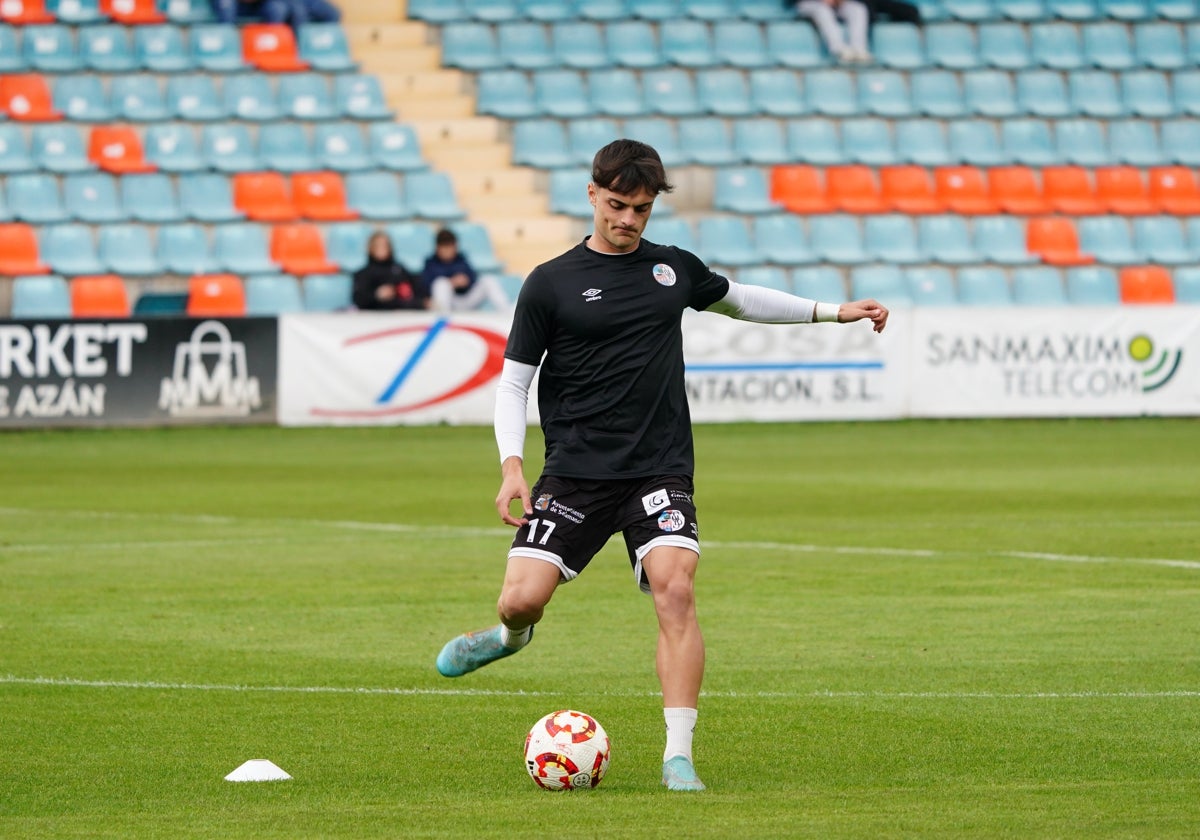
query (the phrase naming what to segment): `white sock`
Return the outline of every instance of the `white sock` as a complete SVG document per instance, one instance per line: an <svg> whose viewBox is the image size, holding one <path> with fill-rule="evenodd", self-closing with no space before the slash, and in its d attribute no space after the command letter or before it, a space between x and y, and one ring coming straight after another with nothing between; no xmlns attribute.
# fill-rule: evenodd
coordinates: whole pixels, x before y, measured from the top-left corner
<svg viewBox="0 0 1200 840"><path fill-rule="evenodd" d="M664 753L664 762L676 756L684 756L690 761L692 757L692 745L694 728L697 720L698 713L696 709L681 707L665 707L664 716L666 723L666 747Z"/></svg>
<svg viewBox="0 0 1200 840"><path fill-rule="evenodd" d="M531 637L532 625L526 627L518 630L510 628L502 623L501 626L501 642L505 647L516 650L524 647L529 641Z"/></svg>

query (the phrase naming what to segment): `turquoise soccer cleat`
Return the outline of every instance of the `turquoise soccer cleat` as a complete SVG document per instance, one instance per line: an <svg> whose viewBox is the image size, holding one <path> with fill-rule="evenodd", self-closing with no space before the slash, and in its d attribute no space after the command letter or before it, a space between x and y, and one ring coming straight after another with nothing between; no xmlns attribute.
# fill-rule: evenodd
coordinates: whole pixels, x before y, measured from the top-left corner
<svg viewBox="0 0 1200 840"><path fill-rule="evenodd" d="M662 784L672 791L705 791L705 786L698 777L691 760L685 756L678 755L663 763Z"/></svg>
<svg viewBox="0 0 1200 840"><path fill-rule="evenodd" d="M493 627L464 634L453 639L445 645L436 660L436 666L439 673L446 677L458 677L471 672L489 663L517 652L521 648L510 648L502 645L500 624Z"/></svg>

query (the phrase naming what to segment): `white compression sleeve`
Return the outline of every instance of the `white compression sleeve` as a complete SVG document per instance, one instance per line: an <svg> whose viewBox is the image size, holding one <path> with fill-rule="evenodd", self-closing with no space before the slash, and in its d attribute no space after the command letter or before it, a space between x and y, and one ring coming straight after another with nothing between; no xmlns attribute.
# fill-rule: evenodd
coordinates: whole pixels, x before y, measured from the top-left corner
<svg viewBox="0 0 1200 840"><path fill-rule="evenodd" d="M765 287L736 283L731 280L727 295L708 309L742 320L763 323L810 323L814 321L837 321L838 304L818 303L812 300Z"/></svg>
<svg viewBox="0 0 1200 840"><path fill-rule="evenodd" d="M529 389L538 366L505 359L497 387L494 414L494 429L502 464L510 456L522 457L526 432Z"/></svg>

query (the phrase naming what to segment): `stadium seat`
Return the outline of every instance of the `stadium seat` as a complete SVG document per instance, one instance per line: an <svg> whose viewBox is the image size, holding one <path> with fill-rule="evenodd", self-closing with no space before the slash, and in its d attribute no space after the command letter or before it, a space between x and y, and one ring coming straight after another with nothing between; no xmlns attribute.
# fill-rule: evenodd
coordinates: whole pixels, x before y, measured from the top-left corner
<svg viewBox="0 0 1200 840"><path fill-rule="evenodd" d="M471 12L467 10L463 0L411 0L407 5L408 14L413 18L435 24L440 24L468 20L471 16Z"/></svg>
<svg viewBox="0 0 1200 840"><path fill-rule="evenodd" d="M85 146L79 129L73 126L64 124L46 124L33 127L31 147L38 169L61 174L94 170L93 164L87 159Z"/></svg>
<svg viewBox="0 0 1200 840"><path fill-rule="evenodd" d="M715 117L701 117L690 119L680 120L678 126L681 151L689 162L705 166L727 166L739 162L739 157L733 147L728 121Z"/></svg>
<svg viewBox="0 0 1200 840"><path fill-rule="evenodd" d="M1101 16L1122 21L1141 21L1151 16L1151 8L1148 0L1097 0L1098 10Z"/></svg>
<svg viewBox="0 0 1200 840"><path fill-rule="evenodd" d="M533 89L534 100L538 113L547 116L562 118L588 117L592 111L583 75L578 71L562 69L542 70L534 74Z"/></svg>
<svg viewBox="0 0 1200 840"><path fill-rule="evenodd" d="M131 219L156 224L181 221L185 218L177 197L173 181L169 176L159 173L128 175L119 180L121 200Z"/></svg>
<svg viewBox="0 0 1200 840"><path fill-rule="evenodd" d="M1115 76L1111 73L1099 71L1084 71L1069 74L1068 84L1074 109L1077 114L1105 119L1113 119L1127 115L1127 109L1121 97Z"/></svg>
<svg viewBox="0 0 1200 840"><path fill-rule="evenodd" d="M94 75L72 75L58 78L53 87L53 107L72 121L102 123L111 122L115 115L110 103L109 95L100 78Z"/></svg>
<svg viewBox="0 0 1200 840"><path fill-rule="evenodd" d="M719 64L746 69L769 66L770 60L763 28L757 23L752 21L724 19L713 23L713 38L714 50Z"/></svg>
<svg viewBox="0 0 1200 840"><path fill-rule="evenodd" d="M980 24L978 28L978 36L980 56L985 66L997 69L1010 70L1023 70L1029 68L1033 63L1025 28L1020 24L1009 22L990 22Z"/></svg>
<svg viewBox="0 0 1200 840"><path fill-rule="evenodd" d="M518 16L536 21L555 22L573 19L581 15L580 4L572 0L565 2L561 0L518 0Z"/></svg>
<svg viewBox="0 0 1200 840"><path fill-rule="evenodd" d="M987 261L1005 265L1016 265L1038 262L1038 257L1027 250L1025 224L1021 220L1004 215L978 217L973 222L973 242L976 249Z"/></svg>
<svg viewBox="0 0 1200 840"><path fill-rule="evenodd" d="M624 122L624 136L649 144L658 151L664 164L669 167L681 165L687 162L681 146L676 121L659 117L648 118L630 119ZM580 163L590 167L591 159Z"/></svg>
<svg viewBox="0 0 1200 840"><path fill-rule="evenodd" d="M7 114L8 118L21 122L48 122L63 119L63 114L53 106L50 88L45 78L39 74L27 73L26 74L0 75L0 112Z"/></svg>
<svg viewBox="0 0 1200 840"><path fill-rule="evenodd" d="M764 171L758 167L733 167L716 169L712 206L717 210L750 215L777 212L781 207L770 199L768 182Z"/></svg>
<svg viewBox="0 0 1200 840"><path fill-rule="evenodd" d="M55 273L69 277L77 275L99 274L106 271L106 267L101 261L96 246L91 226L76 223L43 226L39 233L39 248L41 257L52 269Z"/></svg>
<svg viewBox="0 0 1200 840"><path fill-rule="evenodd" d="M1179 114L1194 117L1200 115L1200 72L1192 70L1190 71L1181 71L1173 74L1174 96L1175 105Z"/></svg>
<svg viewBox="0 0 1200 840"><path fill-rule="evenodd" d="M1192 266L1176 269L1173 276L1175 297L1177 303L1200 304L1200 266Z"/></svg>
<svg viewBox="0 0 1200 840"><path fill-rule="evenodd" d="M36 169L37 165L30 153L30 144L24 132L17 126L0 122L0 173L7 175L23 172L30 172Z"/></svg>
<svg viewBox="0 0 1200 840"><path fill-rule="evenodd" d="M233 175L233 195L235 207L248 218L257 221L274 222L291 221L297 219L299 215L288 179L280 172L241 172Z"/></svg>
<svg viewBox="0 0 1200 840"><path fill-rule="evenodd" d="M694 231L691 223L684 219L676 217L654 216L648 224L646 230L646 239L657 244L674 246L693 253L697 252L698 246Z"/></svg>
<svg viewBox="0 0 1200 840"><path fill-rule="evenodd" d="M1153 0L1152 7L1158 18L1174 21L1188 21L1195 17L1197 9L1193 0Z"/></svg>
<svg viewBox="0 0 1200 840"><path fill-rule="evenodd" d="M893 69L910 71L927 67L927 62L919 28L906 23L879 21L872 26L872 47L876 59L881 65Z"/></svg>
<svg viewBox="0 0 1200 840"><path fill-rule="evenodd" d="M178 181L180 204L182 210L188 218L203 222L215 223L232 221L244 218L244 214L235 208L231 182L224 175L209 173L191 173L180 177Z"/></svg>
<svg viewBox="0 0 1200 840"><path fill-rule="evenodd" d="M99 0L100 9L103 14L117 23L125 25L137 25L158 24L166 21L166 17L157 8L156 0Z"/></svg>
<svg viewBox="0 0 1200 840"><path fill-rule="evenodd" d="M1186 68L1189 63L1183 36L1180 28L1176 23L1146 23L1135 26L1133 30L1135 60L1138 65L1163 70L1174 70Z"/></svg>
<svg viewBox="0 0 1200 840"><path fill-rule="evenodd" d="M128 31L124 26L112 24L82 27L78 31L78 43L80 59L85 67L99 72L108 73L131 72L140 68L138 60L134 53Z"/></svg>
<svg viewBox="0 0 1200 840"><path fill-rule="evenodd" d="M0 224L0 275L12 277L22 275L46 274L50 272L50 268L42 262L38 240L34 227L28 224L18 222L14 223Z"/></svg>
<svg viewBox="0 0 1200 840"><path fill-rule="evenodd" d="M964 23L952 22L930 23L925 28L925 50L928 61L931 65L951 70L970 70L982 66L976 39L974 27Z"/></svg>
<svg viewBox="0 0 1200 840"><path fill-rule="evenodd" d="M1055 126L1055 145L1059 156L1065 164L1088 167L1092 167L1111 162L1103 129L1100 121L1092 119L1071 119L1058 121Z"/></svg>
<svg viewBox="0 0 1200 840"><path fill-rule="evenodd" d="M660 46L663 57L668 62L679 67L696 68L715 66L720 60L715 50L710 26L705 22L697 20L677 19L666 26L660 27Z"/></svg>
<svg viewBox="0 0 1200 840"><path fill-rule="evenodd" d="M993 121L981 119L951 121L948 131L950 154L952 159L965 165L985 167L1011 164L1011 159L1002 146L996 126Z"/></svg>
<svg viewBox="0 0 1200 840"><path fill-rule="evenodd" d="M1095 187L1090 173L1087 169L1077 166L1061 166L1042 169L1042 193L1051 208L1060 213L1073 216L1098 214L1104 212L1104 206L1097 197Z"/></svg>
<svg viewBox="0 0 1200 840"><path fill-rule="evenodd" d="M642 91L646 107L649 113L675 117L699 115L703 111L697 95L693 79L689 72L679 68L668 68L646 70L642 75L643 85Z"/></svg>
<svg viewBox="0 0 1200 840"><path fill-rule="evenodd" d="M1136 66L1137 60L1134 55L1128 29L1124 24L1113 22L1094 22L1082 28L1083 49L1085 60L1092 66L1105 70L1125 71Z"/></svg>
<svg viewBox="0 0 1200 840"><path fill-rule="evenodd" d="M923 167L946 165L957 162L950 154L944 121L931 119L897 121L895 128L896 158L902 162Z"/></svg>
<svg viewBox="0 0 1200 840"><path fill-rule="evenodd" d="M740 117L755 114L754 105L751 99L745 74L740 70L728 68L715 68L697 72L697 95L702 109L711 114L728 117Z"/></svg>
<svg viewBox="0 0 1200 840"><path fill-rule="evenodd" d="M266 72L297 72L307 70L309 65L301 59L293 30L285 24L257 23L241 26L242 54L245 63Z"/></svg>
<svg viewBox="0 0 1200 840"><path fill-rule="evenodd" d="M271 258L278 263L286 273L297 275L331 273L335 273L340 269L328 260L325 251L323 239L320 229L315 225L307 223L276 225L271 231L270 246Z"/></svg>
<svg viewBox="0 0 1200 840"><path fill-rule="evenodd" d="M258 156L263 166L269 169L286 173L310 171L321 168L313 152L311 141L303 126L297 123L288 121L268 124L261 127L258 133Z"/></svg>
<svg viewBox="0 0 1200 840"><path fill-rule="evenodd" d="M243 317L246 313L245 292L241 278L234 274L203 274L190 277L188 288L187 313L188 317Z"/></svg>
<svg viewBox="0 0 1200 840"><path fill-rule="evenodd" d="M241 37L238 29L235 25L213 23L195 26L190 30L191 52L192 57L201 70L214 73L230 73L244 71L250 69L243 58Z"/></svg>
<svg viewBox="0 0 1200 840"><path fill-rule="evenodd" d="M346 176L345 184L347 205L362 218L378 220L394 220L408 217L413 214L405 201L399 178L391 171L370 171L353 173Z"/></svg>
<svg viewBox="0 0 1200 840"><path fill-rule="evenodd" d="M604 41L609 65L622 67L642 69L660 67L665 63L658 43L657 26L646 21L634 20L622 20L607 23Z"/></svg>
<svg viewBox="0 0 1200 840"><path fill-rule="evenodd" d="M1200 166L1200 121L1189 120L1162 122L1161 149L1164 161L1183 166Z"/></svg>
<svg viewBox="0 0 1200 840"><path fill-rule="evenodd" d="M762 287L790 293L790 283L786 272L783 268L776 266L751 266L738 269L736 273L736 282L742 284Z"/></svg>
<svg viewBox="0 0 1200 840"><path fill-rule="evenodd" d="M859 108L864 113L893 118L912 116L915 112L907 80L907 74L889 70L865 71L859 74L857 88Z"/></svg>
<svg viewBox="0 0 1200 840"><path fill-rule="evenodd" d="M372 160L360 127L356 122L340 122L322 123L315 126L313 145L318 168L344 172L364 170L372 167ZM391 123L371 123L371 129L378 127L393 127Z"/></svg>
<svg viewBox="0 0 1200 840"><path fill-rule="evenodd" d="M646 102L641 77L641 72L623 67L588 73L589 98L591 109L595 115L631 117L640 117L648 114L652 111Z"/></svg>
<svg viewBox="0 0 1200 840"><path fill-rule="evenodd" d="M503 271L504 266L495 252L489 232L485 226L475 222L464 221L451 224L451 228L458 237L460 250L467 256L476 270L482 273L494 273Z"/></svg>
<svg viewBox="0 0 1200 840"><path fill-rule="evenodd" d="M481 72L476 76L477 98L477 111L483 115L490 115L505 119L518 119L536 116L539 112L538 107L534 100L532 83L525 72L506 69Z"/></svg>
<svg viewBox="0 0 1200 840"><path fill-rule="evenodd" d="M606 68L612 64L606 42L606 31L605 26L592 21L574 20L555 22L552 31L552 51L550 57L552 63L571 68L580 69Z"/></svg>
<svg viewBox="0 0 1200 840"><path fill-rule="evenodd" d="M71 304L68 284L64 278L56 276L15 276L12 286L11 317L17 319L66 319L71 317Z"/></svg>
<svg viewBox="0 0 1200 840"><path fill-rule="evenodd" d="M950 269L942 267L923 266L906 268L904 272L904 279L907 289L907 293L913 303L919 306L946 306L955 305L959 302L955 288L953 276Z"/></svg>
<svg viewBox="0 0 1200 840"><path fill-rule="evenodd" d="M1095 172L1097 198L1108 212L1124 215L1144 215L1156 212L1156 207L1149 194L1148 186L1141 172L1133 167L1121 166L1100 167Z"/></svg>
<svg viewBox="0 0 1200 840"><path fill-rule="evenodd" d="M1078 27L1073 24L1061 22L1049 22L1030 27L1031 42L1030 47L1032 63L1037 66L1058 70L1077 70L1089 65L1084 55L1082 42Z"/></svg>
<svg viewBox="0 0 1200 840"><path fill-rule="evenodd" d="M1150 200L1154 203L1157 212L1163 212L1174 215L1193 215L1200 214L1200 185L1193 170L1189 167L1177 166L1151 168L1149 172L1149 183L1148 188Z"/></svg>
<svg viewBox="0 0 1200 840"><path fill-rule="evenodd" d="M708 264L721 266L740 267L760 264L764 260L755 247L751 237L749 225L741 216L702 216L697 225L697 255Z"/></svg>
<svg viewBox="0 0 1200 840"><path fill-rule="evenodd" d="M98 0L47 0L36 4L44 7L58 22L73 25L86 25L102 23L106 22L107 18L100 9Z"/></svg>
<svg viewBox="0 0 1200 840"><path fill-rule="evenodd" d="M555 169L549 173L549 194L550 208L552 212L580 218L589 218L593 216L593 210L588 200L586 187L590 180L590 170L582 168Z"/></svg>
<svg viewBox="0 0 1200 840"><path fill-rule="evenodd" d="M201 156L195 133L191 127L184 124L173 123L148 126L144 142L147 159L161 171L175 173L194 172L205 168L205 163Z"/></svg>
<svg viewBox="0 0 1200 840"><path fill-rule="evenodd" d="M365 264L368 240L372 232L372 227L362 221L328 225L325 230L326 253L328 258L344 271L355 272ZM421 260L426 256L422 253Z"/></svg>
<svg viewBox="0 0 1200 840"><path fill-rule="evenodd" d="M1020 113L1012 80L1007 72L992 70L976 70L963 73L964 99L968 113L989 118L1004 118L1016 116Z"/></svg>
<svg viewBox="0 0 1200 840"><path fill-rule="evenodd" d="M1018 215L1039 215L1051 212L1051 208L1042 193L1038 177L1033 170L1025 166L1009 166L990 169L987 174L988 192L1001 211Z"/></svg>
<svg viewBox="0 0 1200 840"><path fill-rule="evenodd" d="M1145 167L1161 165L1167 162L1161 147L1154 122L1150 120L1140 119L1111 120L1108 124L1108 142L1112 161L1137 167Z"/></svg>
<svg viewBox="0 0 1200 840"><path fill-rule="evenodd" d="M22 31L21 49L25 67L31 70L44 73L66 73L80 71L84 69L71 28L60 24L29 25Z"/></svg>
<svg viewBox="0 0 1200 840"><path fill-rule="evenodd" d="M113 78L110 84L109 91L112 108L117 118L134 122L155 122L169 119L171 115L162 89L159 85L157 79L149 75L125 75Z"/></svg>
<svg viewBox="0 0 1200 840"><path fill-rule="evenodd" d="M829 63L815 30L807 21L789 20L772 23L767 28L767 51L771 60L770 65L805 70L822 66Z"/></svg>
<svg viewBox="0 0 1200 840"><path fill-rule="evenodd" d="M170 73L190 71L197 68L189 47L184 37L182 28L175 25L165 24L140 26L133 30L133 51L137 65L146 70L156 73Z"/></svg>
<svg viewBox="0 0 1200 840"><path fill-rule="evenodd" d="M1131 221L1135 248L1156 264L1175 265L1196 264L1200 255L1189 247L1185 234L1184 227L1177 218L1166 216L1137 217Z"/></svg>
<svg viewBox="0 0 1200 840"><path fill-rule="evenodd" d="M346 118L366 120L391 119L394 115L384 96L379 80L375 76L358 74L341 74L335 78L334 93L341 115Z"/></svg>
<svg viewBox="0 0 1200 840"><path fill-rule="evenodd" d="M808 104L813 113L833 117L849 117L864 113L859 101L859 94L854 75L843 69L817 69L806 73L805 84Z"/></svg>
<svg viewBox="0 0 1200 840"><path fill-rule="evenodd" d="M27 65L21 52L17 27L0 24L0 74L16 73L25 70Z"/></svg>
<svg viewBox="0 0 1200 840"><path fill-rule="evenodd" d="M858 214L886 212L888 207L882 196L881 189L875 172L870 167L859 165L828 167L825 172L826 195L836 211Z"/></svg>
<svg viewBox="0 0 1200 840"><path fill-rule="evenodd" d="M1013 303L1020 306L1052 306L1068 304L1061 272L1057 268L1046 266L1019 267L1013 271L1012 278Z"/></svg>
<svg viewBox="0 0 1200 840"><path fill-rule="evenodd" d="M869 298L889 301L890 305L897 306L907 305L913 303L910 291L901 269L893 265L876 265L872 266L856 266L850 269L851 297L855 300Z"/></svg>
<svg viewBox="0 0 1200 840"><path fill-rule="evenodd" d="M336 173L322 172L299 172L290 175L290 193L296 210L302 218L317 221L341 221L352 220L358 217L358 213L347 204L346 188L341 176Z"/></svg>
<svg viewBox="0 0 1200 840"><path fill-rule="evenodd" d="M252 171L262 168L262 164L255 149L248 127L244 123L230 123L206 124L201 131L201 143L203 156L209 168L228 173Z"/></svg>
<svg viewBox="0 0 1200 840"><path fill-rule="evenodd" d="M250 73L250 74L229 76L224 80L222 91L222 108L225 113L237 119L256 122L263 122L282 118L286 115L279 103L276 91L267 75Z"/></svg>
<svg viewBox="0 0 1200 840"><path fill-rule="evenodd" d="M404 188L408 205L414 215L421 218L447 221L461 219L466 215L458 201L453 183L446 174L439 172L415 172L405 175Z"/></svg>
<svg viewBox="0 0 1200 840"><path fill-rule="evenodd" d="M250 317L268 317L303 311L304 303L300 285L297 278L282 274L268 274L248 277L243 281L246 301L246 315Z"/></svg>
<svg viewBox="0 0 1200 840"><path fill-rule="evenodd" d="M774 67L751 70L749 74L750 98L754 113L765 114L777 117L791 117L803 115L809 112L799 74L787 69Z"/></svg>
<svg viewBox="0 0 1200 840"><path fill-rule="evenodd" d="M824 173L815 166L801 164L775 166L771 171L770 188L770 198L792 213L803 214L829 213L834 211L834 205L826 194Z"/></svg>
<svg viewBox="0 0 1200 840"><path fill-rule="evenodd" d="M66 221L70 216L65 207L57 179L53 175L42 172L16 174L6 179L7 198L11 215L17 220L37 224L44 224Z"/></svg>
<svg viewBox="0 0 1200 840"><path fill-rule="evenodd" d="M128 295L124 282L120 276L112 274L73 277L70 283L71 313L73 318L126 318L130 316L131 309Z"/></svg>
<svg viewBox="0 0 1200 840"><path fill-rule="evenodd" d="M999 206L990 195L985 175L979 168L967 166L940 167L934 172L935 194L950 212L969 215L988 214L999 212Z"/></svg>
<svg viewBox="0 0 1200 840"><path fill-rule="evenodd" d="M1135 116L1156 119L1168 118L1176 115L1176 105L1167 76L1164 72L1148 71L1131 71L1120 74L1121 96L1129 112Z"/></svg>
<svg viewBox="0 0 1200 840"><path fill-rule="evenodd" d="M473 21L459 21L446 24L441 31L442 62L444 66L457 68L471 72L503 68L504 62L499 53L495 28L490 24Z"/></svg>
<svg viewBox="0 0 1200 840"><path fill-rule="evenodd" d="M586 166L590 165L596 151L611 141L624 136L615 120L605 117L597 117L571 121L567 126L567 144L572 166Z"/></svg>
<svg viewBox="0 0 1200 840"><path fill-rule="evenodd" d="M919 215L944 212L946 208L942 201L935 195L933 182L927 170L922 166L907 165L882 167L879 172L880 182L880 193L887 210L912 215Z"/></svg>
<svg viewBox="0 0 1200 840"><path fill-rule="evenodd" d="M142 225L126 224L101 225L98 235L98 252L101 260L110 272L123 276L151 276L160 275L163 271L162 265L157 261L148 229Z"/></svg>
<svg viewBox="0 0 1200 840"><path fill-rule="evenodd" d="M854 264L868 262L870 258L865 249L862 230L858 219L853 216L836 214L815 216L809 220L809 241L815 253L821 261L837 264Z"/></svg>
<svg viewBox="0 0 1200 840"><path fill-rule="evenodd" d="M843 301L848 299L846 284L841 271L835 267L827 265L795 268L792 272L791 279L792 289L796 295L819 301Z"/></svg>
<svg viewBox="0 0 1200 840"><path fill-rule="evenodd" d="M912 264L926 261L926 256L919 247L915 223L910 216L897 214L886 214L867 217L863 223L865 249L870 259L893 264Z"/></svg>
<svg viewBox="0 0 1200 840"><path fill-rule="evenodd" d="M932 262L961 265L981 262L981 256L973 245L967 221L964 217L953 215L929 215L917 218L918 232L918 242L922 251L926 254Z"/></svg>
<svg viewBox="0 0 1200 840"><path fill-rule="evenodd" d="M46 9L46 0L19 0L19 2L11 2L0 5L0 21L9 24L26 26L31 25L52 23L57 20L56 16Z"/></svg>
<svg viewBox="0 0 1200 840"><path fill-rule="evenodd" d="M496 26L497 34L498 57L502 66L508 66L516 69L531 70L552 68L560 65L559 57L553 49L545 27L541 23L519 20L502 23ZM600 43L590 45L578 44L579 52L594 55L604 55Z"/></svg>
<svg viewBox="0 0 1200 840"><path fill-rule="evenodd" d="M1069 219L1057 217L1041 217L1029 220L1027 227L1027 249L1032 253L1036 254L1046 263L1057 266L1088 265L1095 262L1095 257L1081 252L1078 232L1073 222Z"/></svg>
<svg viewBox="0 0 1200 840"><path fill-rule="evenodd" d="M1001 129L1001 142L1006 156L1015 164L1040 167L1059 164L1063 162L1051 134L1050 123L1040 119L1011 119L1003 122Z"/></svg>
<svg viewBox="0 0 1200 840"><path fill-rule="evenodd" d="M545 169L551 169L573 165L575 160L568 147L566 129L560 120L539 118L519 121L512 128L512 159L515 164Z"/></svg>
<svg viewBox="0 0 1200 840"><path fill-rule="evenodd" d="M1161 266L1129 266L1121 269L1119 275L1120 297L1122 304L1167 304L1175 302L1174 289L1170 272Z"/></svg>
<svg viewBox="0 0 1200 840"><path fill-rule="evenodd" d="M814 263L817 258L808 243L806 231L800 218L796 215L788 213L775 213L757 216L753 221L753 238L757 249L767 262L787 266Z"/></svg>
<svg viewBox="0 0 1200 840"><path fill-rule="evenodd" d="M88 148L88 158L99 168L107 172L121 175L135 173L143 173L156 171L154 165L146 160L140 137L134 129L122 126L103 126L99 125L92 128Z"/></svg>
<svg viewBox="0 0 1200 840"><path fill-rule="evenodd" d="M960 81L956 73L943 70L915 73L911 78L911 92L914 110L922 115L942 119L950 119L967 115L967 110Z"/></svg>
<svg viewBox="0 0 1200 840"><path fill-rule="evenodd" d="M427 168L418 137L412 126L402 123L374 122L369 124L367 132L370 160L375 166L396 171L417 171Z"/></svg>
<svg viewBox="0 0 1200 840"><path fill-rule="evenodd" d="M1079 220L1079 236L1081 249L1095 256L1098 262L1113 265L1124 265L1140 263L1148 259L1147 255L1135 246L1128 220L1118 216L1096 216Z"/></svg>
<svg viewBox="0 0 1200 840"><path fill-rule="evenodd" d="M155 256L165 271L174 274L185 276L215 272L219 267L212 253L204 227L197 224L187 223L185 224L165 225L158 228L156 237Z"/></svg>
<svg viewBox="0 0 1200 840"><path fill-rule="evenodd" d="M471 17L478 20L493 22L501 22L515 19L521 15L521 9L517 0L463 0L464 8Z"/></svg>
<svg viewBox="0 0 1200 840"><path fill-rule="evenodd" d="M1032 116L1060 118L1074 116L1074 107L1071 101L1062 75L1058 71L1044 70L1030 70L1017 74L1016 100L1019 113Z"/></svg>
<svg viewBox="0 0 1200 840"><path fill-rule="evenodd" d="M975 306L1007 306L1013 303L1012 293L1008 279L1003 269L993 266L960 267L957 272L957 298L960 305Z"/></svg>
<svg viewBox="0 0 1200 840"><path fill-rule="evenodd" d="M788 153L798 162L821 165L843 163L845 159L841 146L840 134L836 122L827 118L806 118L789 121L787 127Z"/></svg>
<svg viewBox="0 0 1200 840"><path fill-rule="evenodd" d="M352 278L345 273L309 275L302 279L303 310L311 312L328 312L348 309L352 307Z"/></svg>
<svg viewBox="0 0 1200 840"><path fill-rule="evenodd" d="M216 86L212 78L203 74L189 74L169 77L166 87L166 98L169 109L176 118L190 122L199 122L223 119L229 116L219 97Z"/></svg>
<svg viewBox="0 0 1200 840"><path fill-rule="evenodd" d="M1065 273L1066 293L1068 302L1075 305L1109 306L1120 303L1119 287L1116 273L1112 268L1105 266L1087 266L1067 269Z"/></svg>
<svg viewBox="0 0 1200 840"><path fill-rule="evenodd" d="M217 226L214 231L213 254L218 264L225 270L241 275L278 272L279 267L271 257L270 246L263 226L256 223L239 223Z"/></svg>
<svg viewBox="0 0 1200 840"><path fill-rule="evenodd" d="M320 23L310 22L298 29L298 49L300 58L313 69L322 72L347 72L356 70L358 65L351 55L345 32L340 24L335 22Z"/></svg>
<svg viewBox="0 0 1200 840"><path fill-rule="evenodd" d="M759 165L772 165L786 162L789 158L785 129L781 122L773 119L761 118L736 120L733 124L733 143L734 151L738 158L749 163Z"/></svg>
<svg viewBox="0 0 1200 840"><path fill-rule="evenodd" d="M279 107L285 117L306 121L335 119L338 115L337 109L325 77L319 73L289 73L279 79L277 93Z"/></svg>
<svg viewBox="0 0 1200 840"><path fill-rule="evenodd" d="M1097 6L1096 0L1047 0L1047 12L1048 16L1070 21L1088 22L1100 19L1102 17Z"/></svg>

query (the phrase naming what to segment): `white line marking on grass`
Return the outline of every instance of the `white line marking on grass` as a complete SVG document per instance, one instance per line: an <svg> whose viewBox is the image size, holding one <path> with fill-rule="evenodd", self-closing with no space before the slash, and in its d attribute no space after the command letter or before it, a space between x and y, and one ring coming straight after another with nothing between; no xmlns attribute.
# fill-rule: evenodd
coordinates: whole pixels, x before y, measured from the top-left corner
<svg viewBox="0 0 1200 840"><path fill-rule="evenodd" d="M238 517L165 513L116 512L0 507L0 516L15 516L45 514L62 517L126 520L154 519L194 524L303 526L380 533L415 533L440 537L490 537L511 533L511 529L440 525L420 525L341 520ZM967 555L971 552L872 546L838 546L766 541L707 541L702 544L707 548L854 555L936 558ZM992 550L980 553L986 557L1096 564L1134 564L1200 570L1200 561L1166 558L1124 557L1007 550ZM0 553L19 550L49 550L61 547L53 544L12 544L7 546L0 545ZM119 544L98 544L119 547L144 545L134 542ZM158 545L186 544L163 541ZM79 549L88 544L77 544L69 547Z"/></svg>
<svg viewBox="0 0 1200 840"><path fill-rule="evenodd" d="M0 684L110 689L210 692L415 696L448 697L462 696L527 697L559 696L562 692L489 689L457 689L330 686L285 686L179 683L148 681L90 680L70 678L25 677L0 674ZM807 692L782 692L706 691L701 694L706 698L747 699L898 699L964 700L1145 699L1200 698L1200 690L1142 691L1107 692L1095 691L1053 692L897 692L875 691L817 691ZM593 696L614 697L659 697L660 692L618 691L587 692Z"/></svg>

